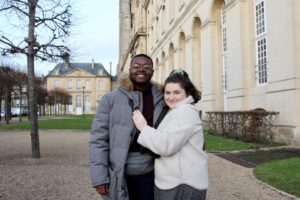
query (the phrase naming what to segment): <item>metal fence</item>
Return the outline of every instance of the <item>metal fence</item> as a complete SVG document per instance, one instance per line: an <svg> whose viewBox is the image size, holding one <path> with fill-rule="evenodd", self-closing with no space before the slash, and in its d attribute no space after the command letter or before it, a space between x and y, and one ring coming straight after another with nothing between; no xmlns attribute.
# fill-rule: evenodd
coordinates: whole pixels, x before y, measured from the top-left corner
<svg viewBox="0 0 300 200"><path fill-rule="evenodd" d="M279 112L270 112L263 109L254 109L256 110L247 111L211 112L206 112L208 117L208 124L207 131L217 135L224 136L232 138L241 140L246 142L259 143L270 143L273 138L273 133L272 128L274 123L278 116Z"/></svg>

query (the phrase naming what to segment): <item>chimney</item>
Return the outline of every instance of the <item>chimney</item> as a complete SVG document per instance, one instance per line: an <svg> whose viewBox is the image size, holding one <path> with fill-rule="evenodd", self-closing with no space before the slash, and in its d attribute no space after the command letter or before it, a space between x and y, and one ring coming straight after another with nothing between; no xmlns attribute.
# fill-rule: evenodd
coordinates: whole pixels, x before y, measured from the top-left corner
<svg viewBox="0 0 300 200"><path fill-rule="evenodd" d="M110 76L112 76L112 62L110 62Z"/></svg>
<svg viewBox="0 0 300 200"><path fill-rule="evenodd" d="M95 64L94 59L92 59L92 64L91 62L92 68L93 70L95 66Z"/></svg>
<svg viewBox="0 0 300 200"><path fill-rule="evenodd" d="M69 61L70 55L67 53L66 53L63 55L64 67L68 68L70 63Z"/></svg>

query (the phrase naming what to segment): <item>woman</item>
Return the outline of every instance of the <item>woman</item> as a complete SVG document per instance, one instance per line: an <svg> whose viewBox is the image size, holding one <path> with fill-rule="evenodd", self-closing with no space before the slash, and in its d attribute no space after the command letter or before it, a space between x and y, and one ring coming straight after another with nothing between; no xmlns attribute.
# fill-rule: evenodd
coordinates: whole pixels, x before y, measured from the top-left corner
<svg viewBox="0 0 300 200"><path fill-rule="evenodd" d="M203 136L202 123L199 116L199 112L194 104L200 100L201 96L200 92L196 89L185 71L181 70L174 70L166 80L164 86L164 100L170 109L165 117L160 124L157 129L150 127L139 110L133 111L133 120L137 128L141 132L137 142L161 156L155 160L155 200L169 199L175 200L204 200L206 196L206 192L208 185L207 158L206 154L203 150L203 145L204 141Z"/></svg>

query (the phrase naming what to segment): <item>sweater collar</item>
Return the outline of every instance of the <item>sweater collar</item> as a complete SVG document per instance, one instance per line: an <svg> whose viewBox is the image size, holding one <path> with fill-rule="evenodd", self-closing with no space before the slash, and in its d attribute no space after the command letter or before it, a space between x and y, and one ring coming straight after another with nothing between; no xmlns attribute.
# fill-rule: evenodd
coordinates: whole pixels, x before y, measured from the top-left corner
<svg viewBox="0 0 300 200"><path fill-rule="evenodd" d="M192 104L194 101L193 97L190 95L176 105L176 107L177 107L184 104Z"/></svg>

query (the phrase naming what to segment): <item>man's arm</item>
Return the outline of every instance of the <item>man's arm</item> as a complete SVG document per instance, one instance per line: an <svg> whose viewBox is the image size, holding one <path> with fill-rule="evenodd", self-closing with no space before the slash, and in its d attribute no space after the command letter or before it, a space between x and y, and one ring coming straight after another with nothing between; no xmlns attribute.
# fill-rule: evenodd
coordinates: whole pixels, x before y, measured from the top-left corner
<svg viewBox="0 0 300 200"><path fill-rule="evenodd" d="M91 167L91 178L93 187L95 187L98 193L102 195L107 194L108 190L108 186L110 181L109 178L108 168L109 150L109 116L110 112L109 99L106 94L101 100L94 118L92 126L91 131L89 146L90 159Z"/></svg>

